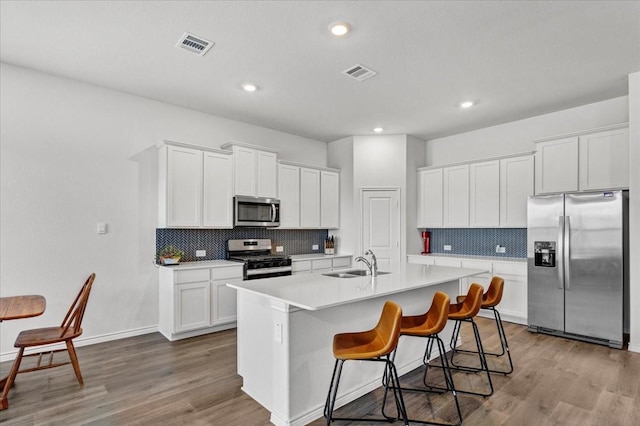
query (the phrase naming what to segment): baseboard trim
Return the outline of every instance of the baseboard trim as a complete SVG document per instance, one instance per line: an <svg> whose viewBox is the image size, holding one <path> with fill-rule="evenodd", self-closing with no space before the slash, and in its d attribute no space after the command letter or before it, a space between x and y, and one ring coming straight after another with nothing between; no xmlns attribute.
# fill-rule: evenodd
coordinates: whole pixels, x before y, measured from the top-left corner
<svg viewBox="0 0 640 426"><path fill-rule="evenodd" d="M79 347L87 346L136 336L158 332L158 325L151 326L111 333L109 333L96 336L85 337L81 336L74 340L74 346ZM0 362L10 361L14 360L18 351L16 350L11 351L0 354ZM57 344L38 347L37 351L62 349L65 348L65 344ZM29 350L24 352L28 354Z"/></svg>

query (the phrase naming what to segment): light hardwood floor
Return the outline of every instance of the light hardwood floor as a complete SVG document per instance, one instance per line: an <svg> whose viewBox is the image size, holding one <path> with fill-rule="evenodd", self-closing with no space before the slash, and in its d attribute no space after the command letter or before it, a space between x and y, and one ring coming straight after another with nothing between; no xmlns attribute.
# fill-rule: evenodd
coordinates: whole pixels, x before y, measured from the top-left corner
<svg viewBox="0 0 640 426"><path fill-rule="evenodd" d="M79 348L78 354L85 382L84 388L79 386L70 366L19 375L9 397L10 408L0 412L2 426L22 425L269 425L269 413L240 390L241 379L236 373L236 334L231 330L171 343L158 333ZM495 393L489 398L460 395L465 425L640 425L640 354L561 338L531 333L523 326L505 323L516 371L508 376L493 374ZM437 416L443 420L453 419L455 409L450 395L413 394L405 395L410 417ZM343 415L377 415L382 393L379 389L340 409ZM486 346L495 349L498 341L491 320L478 319ZM476 375L455 373L456 386L481 386ZM402 377L403 385L421 381L421 371L416 370ZM3 375L10 367L10 363L1 363ZM463 327L463 336L470 337L470 329ZM324 419L318 419L313 425L324 425Z"/></svg>

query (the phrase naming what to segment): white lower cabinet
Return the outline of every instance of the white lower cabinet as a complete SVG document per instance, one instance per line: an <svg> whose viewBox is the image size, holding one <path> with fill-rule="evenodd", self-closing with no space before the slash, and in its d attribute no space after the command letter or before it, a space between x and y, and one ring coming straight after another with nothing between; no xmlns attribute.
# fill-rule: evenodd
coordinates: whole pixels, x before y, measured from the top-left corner
<svg viewBox="0 0 640 426"><path fill-rule="evenodd" d="M159 271L159 331L169 340L176 340L230 328L235 327L236 317L236 297L235 290L225 286L229 282L242 281L242 264L230 266L208 267L193 269L173 269L169 267L161 267Z"/></svg>
<svg viewBox="0 0 640 426"><path fill-rule="evenodd" d="M352 256L339 256L337 257L324 257L316 259L304 259L296 260L292 259L292 275L315 273L323 273L339 269L345 269L351 267Z"/></svg>
<svg viewBox="0 0 640 426"><path fill-rule="evenodd" d="M516 261L460 258L434 255L425 256L419 255L407 255L407 262L418 264L459 267L477 269L484 269L490 272L460 280L460 295L466 294L471 283L481 284L487 290L493 276L499 276L505 280L502 299L497 308L503 320L527 325L527 264L523 261ZM489 318L493 318L493 313L487 310L481 310L478 315ZM451 303L455 303L455 296L451 295Z"/></svg>

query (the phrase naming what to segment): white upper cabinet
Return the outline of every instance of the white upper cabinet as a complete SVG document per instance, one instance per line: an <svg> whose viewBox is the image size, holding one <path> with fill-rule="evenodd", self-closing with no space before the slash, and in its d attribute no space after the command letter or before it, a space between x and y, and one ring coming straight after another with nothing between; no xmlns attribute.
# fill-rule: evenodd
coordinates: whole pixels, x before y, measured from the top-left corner
<svg viewBox="0 0 640 426"><path fill-rule="evenodd" d="M159 217L158 226L162 227L225 228L232 228L232 159L229 153L216 150L207 151L180 145L170 145L166 142L160 147L159 160Z"/></svg>
<svg viewBox="0 0 640 426"><path fill-rule="evenodd" d="M535 162L536 166L535 190L536 194L616 189L628 189L629 168L628 155L628 128L625 123L587 132L581 132L554 139L547 138L536 142L537 149Z"/></svg>
<svg viewBox="0 0 640 426"><path fill-rule="evenodd" d="M594 133L579 137L579 190L615 189L620 188L628 188L629 184L628 135L628 127Z"/></svg>
<svg viewBox="0 0 640 426"><path fill-rule="evenodd" d="M284 164L278 164L279 175L278 182L279 188L278 197L280 200L280 227L295 228L300 227L300 167Z"/></svg>
<svg viewBox="0 0 640 426"><path fill-rule="evenodd" d="M322 170L320 177L320 185L321 199L320 204L321 208L320 217L321 222L320 227L324 229L334 229L339 228L340 222L340 211L339 207L340 201L340 174L335 172L327 171Z"/></svg>
<svg viewBox="0 0 640 426"><path fill-rule="evenodd" d="M340 210L339 206L340 200L340 171L335 169L323 169L298 165L280 160L278 167L278 197L281 203L280 216L280 228L301 228L334 229L339 228Z"/></svg>
<svg viewBox="0 0 640 426"><path fill-rule="evenodd" d="M469 164L469 180L470 184L469 193L469 226L474 227L498 227L500 223L500 160L475 163Z"/></svg>
<svg viewBox="0 0 640 426"><path fill-rule="evenodd" d="M315 169L301 168L300 171L300 226L303 228L320 228L320 171Z"/></svg>
<svg viewBox="0 0 640 426"><path fill-rule="evenodd" d="M508 158L500 160L500 227L513 228L523 228L527 227L527 199L534 194L534 157L530 155L525 156Z"/></svg>
<svg viewBox="0 0 640 426"><path fill-rule="evenodd" d="M418 206L417 219L419 228L438 228L443 226L443 170L439 168L437 169L423 170L418 172Z"/></svg>
<svg viewBox="0 0 640 426"><path fill-rule="evenodd" d="M232 178L233 162L232 156L226 154L204 151L203 156L203 217L202 224L204 227L227 228L233 228L233 182Z"/></svg>
<svg viewBox="0 0 640 426"><path fill-rule="evenodd" d="M542 142L536 144L537 151L535 165L536 193L540 194L578 191L578 137L570 137L561 139Z"/></svg>
<svg viewBox="0 0 640 426"><path fill-rule="evenodd" d="M221 146L222 149L232 149L233 159L234 195L252 196L272 198L276 198L277 194L277 160L276 151L237 142L230 142Z"/></svg>
<svg viewBox="0 0 640 426"><path fill-rule="evenodd" d="M445 227L469 227L469 165L464 165L443 168L443 179L444 205L443 214Z"/></svg>
<svg viewBox="0 0 640 426"><path fill-rule="evenodd" d="M277 157L274 152L256 151L256 181L256 196L260 197L273 198L277 198Z"/></svg>

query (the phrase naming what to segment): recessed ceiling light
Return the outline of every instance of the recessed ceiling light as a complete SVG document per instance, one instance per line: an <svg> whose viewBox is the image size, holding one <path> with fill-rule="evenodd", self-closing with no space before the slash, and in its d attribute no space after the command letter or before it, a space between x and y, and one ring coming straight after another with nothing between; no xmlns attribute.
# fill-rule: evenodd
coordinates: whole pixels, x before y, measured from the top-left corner
<svg viewBox="0 0 640 426"><path fill-rule="evenodd" d="M466 101L461 103L460 102L460 107L463 108L469 108L473 106L474 104L474 102L472 101Z"/></svg>
<svg viewBox="0 0 640 426"><path fill-rule="evenodd" d="M254 92L257 90L257 86L254 84L250 83L246 83L242 85L242 87L243 89L248 92Z"/></svg>
<svg viewBox="0 0 640 426"><path fill-rule="evenodd" d="M379 133L383 132L384 129L380 127L377 127L373 129L374 132Z"/></svg>
<svg viewBox="0 0 640 426"><path fill-rule="evenodd" d="M348 23L344 22L333 22L329 27L329 29L333 35L338 36L343 36L349 32L350 30L350 26Z"/></svg>

